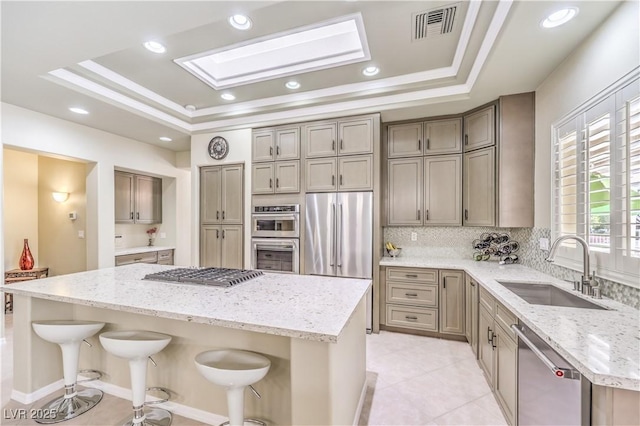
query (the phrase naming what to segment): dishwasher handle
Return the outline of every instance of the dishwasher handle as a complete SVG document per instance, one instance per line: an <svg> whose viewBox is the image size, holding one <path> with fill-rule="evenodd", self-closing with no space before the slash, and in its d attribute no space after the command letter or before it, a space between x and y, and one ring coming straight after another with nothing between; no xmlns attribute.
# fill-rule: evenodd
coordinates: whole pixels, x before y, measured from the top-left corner
<svg viewBox="0 0 640 426"><path fill-rule="evenodd" d="M518 326L517 324L512 324L511 328L525 345L532 351L557 378L579 380L580 378L580 372L574 369L563 368L557 366L528 338Z"/></svg>

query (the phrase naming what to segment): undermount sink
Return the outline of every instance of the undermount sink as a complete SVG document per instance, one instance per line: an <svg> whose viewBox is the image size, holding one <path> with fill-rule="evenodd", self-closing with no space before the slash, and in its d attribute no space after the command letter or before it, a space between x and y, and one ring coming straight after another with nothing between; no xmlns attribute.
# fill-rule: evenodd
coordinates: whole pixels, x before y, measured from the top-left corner
<svg viewBox="0 0 640 426"><path fill-rule="evenodd" d="M538 284L518 282L500 281L497 282L530 304L570 307L592 309L607 310L608 308L596 304L549 284Z"/></svg>

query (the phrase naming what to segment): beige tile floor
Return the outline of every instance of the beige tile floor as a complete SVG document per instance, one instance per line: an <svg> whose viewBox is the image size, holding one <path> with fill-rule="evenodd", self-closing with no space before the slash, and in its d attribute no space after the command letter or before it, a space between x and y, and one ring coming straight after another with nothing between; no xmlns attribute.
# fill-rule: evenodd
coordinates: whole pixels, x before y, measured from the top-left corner
<svg viewBox="0 0 640 426"><path fill-rule="evenodd" d="M367 371L368 389L359 425L506 425L505 421L467 343L387 332L383 332L367 336ZM9 399L12 386L12 327L11 314L6 319L6 337L1 346L2 379L0 395L3 409L0 421L1 425L37 425L32 419L11 419L17 408L37 408L60 393L55 393L27 406ZM130 401L105 394L103 400L92 410L76 418L60 424L97 426L118 425L129 414ZM174 416L172 424L176 426L198 426L203 424L180 416Z"/></svg>

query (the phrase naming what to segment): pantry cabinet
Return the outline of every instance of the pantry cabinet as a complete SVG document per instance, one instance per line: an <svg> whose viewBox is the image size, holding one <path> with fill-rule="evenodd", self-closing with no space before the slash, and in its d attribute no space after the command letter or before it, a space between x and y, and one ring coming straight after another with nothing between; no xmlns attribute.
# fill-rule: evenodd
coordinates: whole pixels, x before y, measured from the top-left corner
<svg viewBox="0 0 640 426"><path fill-rule="evenodd" d="M124 223L157 224L162 223L162 179L154 177L134 174L120 171L115 171L114 175L115 213L115 223Z"/></svg>
<svg viewBox="0 0 640 426"><path fill-rule="evenodd" d="M214 166L201 167L200 178L200 212L201 224L242 224L243 220L243 175L244 167L241 163L236 165Z"/></svg>
<svg viewBox="0 0 640 426"><path fill-rule="evenodd" d="M203 225L201 228L200 243L200 266L205 267L216 267L242 269L244 265L243 254L243 234L242 225Z"/></svg>

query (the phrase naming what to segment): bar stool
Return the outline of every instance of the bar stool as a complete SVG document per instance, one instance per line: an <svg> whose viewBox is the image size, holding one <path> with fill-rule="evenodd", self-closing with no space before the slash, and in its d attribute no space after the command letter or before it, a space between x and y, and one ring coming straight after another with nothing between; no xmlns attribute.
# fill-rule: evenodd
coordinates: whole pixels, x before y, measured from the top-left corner
<svg viewBox="0 0 640 426"><path fill-rule="evenodd" d="M86 412L99 403L103 396L103 392L97 389L88 388L80 391L76 391L80 346L83 341L91 346L85 339L95 334L106 325L102 322L66 320L52 320L50 321L40 321L32 322L32 326L36 334L45 341L58 344L62 353L64 384L65 394L47 403L40 409L35 411L34 421L43 424L53 424L74 418ZM95 372L93 369L85 371Z"/></svg>
<svg viewBox="0 0 640 426"><path fill-rule="evenodd" d="M228 350L215 350L203 352L196 356L195 363L197 370L209 381L226 389L229 421L220 425L242 426L246 422L264 425L266 424L258 419L244 419L244 392L247 385L259 399L259 394L251 385L264 378L270 368L271 363L269 359L262 355L253 352L227 349Z"/></svg>
<svg viewBox="0 0 640 426"><path fill-rule="evenodd" d="M129 361L132 393L133 417L123 425L128 426L141 426L145 425L166 426L171 424L172 416L169 411L158 408L144 410L146 390L146 372L148 359L156 366L151 356L163 350L171 340L171 336L149 331L139 331L113 331L100 334L100 341L106 351L118 357L124 358Z"/></svg>

